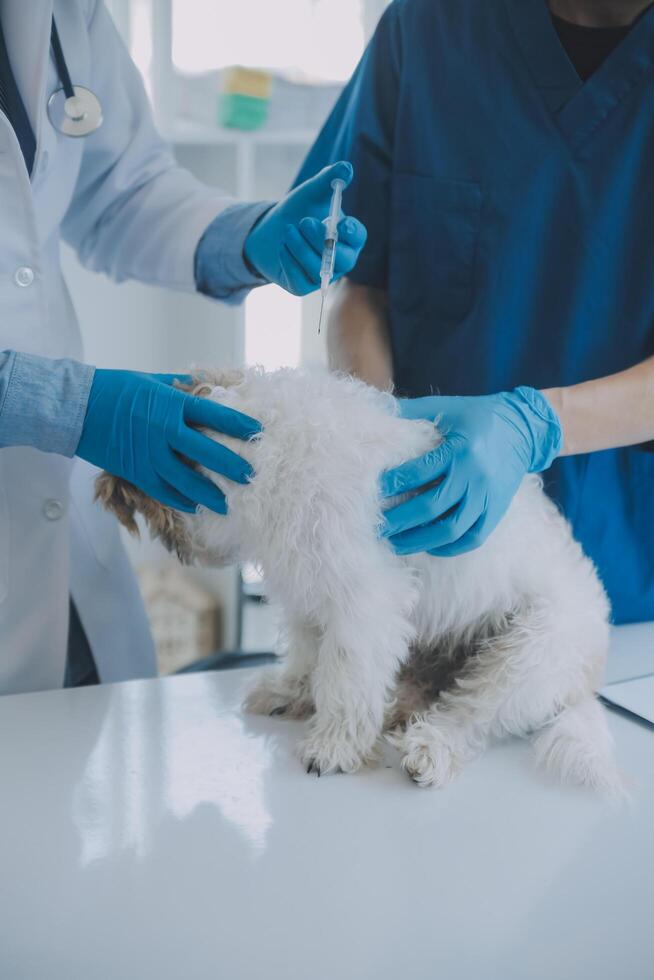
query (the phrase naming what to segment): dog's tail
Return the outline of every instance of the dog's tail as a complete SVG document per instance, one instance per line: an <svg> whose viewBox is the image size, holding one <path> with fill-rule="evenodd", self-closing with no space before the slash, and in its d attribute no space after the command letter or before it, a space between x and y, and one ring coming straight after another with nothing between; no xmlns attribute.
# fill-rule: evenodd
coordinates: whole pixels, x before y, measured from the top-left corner
<svg viewBox="0 0 654 980"><path fill-rule="evenodd" d="M615 759L613 739L608 727L605 711L595 697L591 696L567 707L549 723L535 734L534 745L539 761L558 776L562 782L584 786L617 800L626 800L629 795Z"/></svg>

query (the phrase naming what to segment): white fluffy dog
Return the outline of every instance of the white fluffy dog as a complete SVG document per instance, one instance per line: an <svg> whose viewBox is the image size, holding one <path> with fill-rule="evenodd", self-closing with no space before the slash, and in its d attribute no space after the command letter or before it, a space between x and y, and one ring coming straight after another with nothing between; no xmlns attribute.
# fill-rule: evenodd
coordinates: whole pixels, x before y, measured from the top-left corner
<svg viewBox="0 0 654 980"><path fill-rule="evenodd" d="M263 569L268 595L281 609L283 620L283 663L260 675L246 702L251 712L311 719L300 755L309 772L352 771L369 761L383 732L401 752L403 768L418 784L443 786L494 737L510 734L532 738L538 758L566 781L618 793L620 784L604 713L593 694L601 682L609 638L609 605L595 571L536 477L527 476L502 522L481 549L455 558L398 557L378 533L381 513L377 482L381 471L434 448L442 438L434 424L400 419L392 397L350 378L289 370L202 373L191 390L260 419L264 434L247 444L214 435L251 461L256 476L244 487L207 473L227 495L230 515L222 518L205 509L191 517L162 507L128 484L105 474L98 481L98 496L133 530L135 509L143 512L151 530L182 558L216 565L238 560L255 562Z"/></svg>

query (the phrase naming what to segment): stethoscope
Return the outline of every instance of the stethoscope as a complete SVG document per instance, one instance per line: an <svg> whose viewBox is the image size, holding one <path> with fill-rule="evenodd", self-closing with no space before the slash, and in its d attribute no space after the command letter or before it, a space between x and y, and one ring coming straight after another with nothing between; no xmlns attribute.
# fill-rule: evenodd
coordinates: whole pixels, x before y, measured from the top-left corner
<svg viewBox="0 0 654 980"><path fill-rule="evenodd" d="M51 31L51 45L59 79L62 87L54 91L48 100L47 107L48 116L53 127L66 136L75 137L84 137L95 131L102 125L103 119L101 102L93 92L82 86L73 86L65 59L56 25L53 17Z"/></svg>

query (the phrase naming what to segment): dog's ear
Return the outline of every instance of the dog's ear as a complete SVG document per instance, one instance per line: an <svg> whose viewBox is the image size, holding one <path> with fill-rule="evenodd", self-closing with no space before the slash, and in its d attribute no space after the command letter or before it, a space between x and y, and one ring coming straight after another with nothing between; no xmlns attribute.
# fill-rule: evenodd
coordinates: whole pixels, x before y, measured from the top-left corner
<svg viewBox="0 0 654 980"><path fill-rule="evenodd" d="M139 529L134 517L136 512L142 512L145 494L129 482L116 477L104 471L96 480L95 487L95 500L100 502L108 511L112 513L129 532L136 537L140 536Z"/></svg>
<svg viewBox="0 0 654 980"><path fill-rule="evenodd" d="M192 558L191 541L181 514L151 498L127 481L104 472L97 478L95 497L109 512L113 513L122 525L133 535L139 537L139 529L135 519L136 512L142 514L152 536L161 540L167 550L174 552L182 563L189 563Z"/></svg>

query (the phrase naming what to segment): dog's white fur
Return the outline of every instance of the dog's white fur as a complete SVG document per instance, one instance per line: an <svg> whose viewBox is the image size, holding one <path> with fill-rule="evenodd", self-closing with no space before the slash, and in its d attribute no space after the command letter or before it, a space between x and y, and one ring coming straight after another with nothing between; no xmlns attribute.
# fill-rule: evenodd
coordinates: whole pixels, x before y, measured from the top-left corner
<svg viewBox="0 0 654 980"><path fill-rule="evenodd" d="M239 486L208 473L227 495L230 513L226 519L206 510L183 520L193 556L209 563L248 559L262 567L269 596L283 611L284 661L260 676L246 705L253 712L311 719L301 755L308 770L351 772L371 759L382 732L399 748L404 769L421 785L444 785L494 737L508 734L532 737L538 758L564 780L617 794L620 784L605 716L593 693L601 683L609 636L609 605L593 566L573 539L569 526L543 492L539 478L527 476L503 520L482 548L459 557L439 559L424 554L400 559L378 534L381 515L378 482L381 471L433 449L441 439L434 424L399 419L394 398L350 378L289 370L267 373L251 370L229 374L205 373L206 387L199 393L262 420L265 434L247 444L215 436L251 461L256 475L248 486Z"/></svg>

